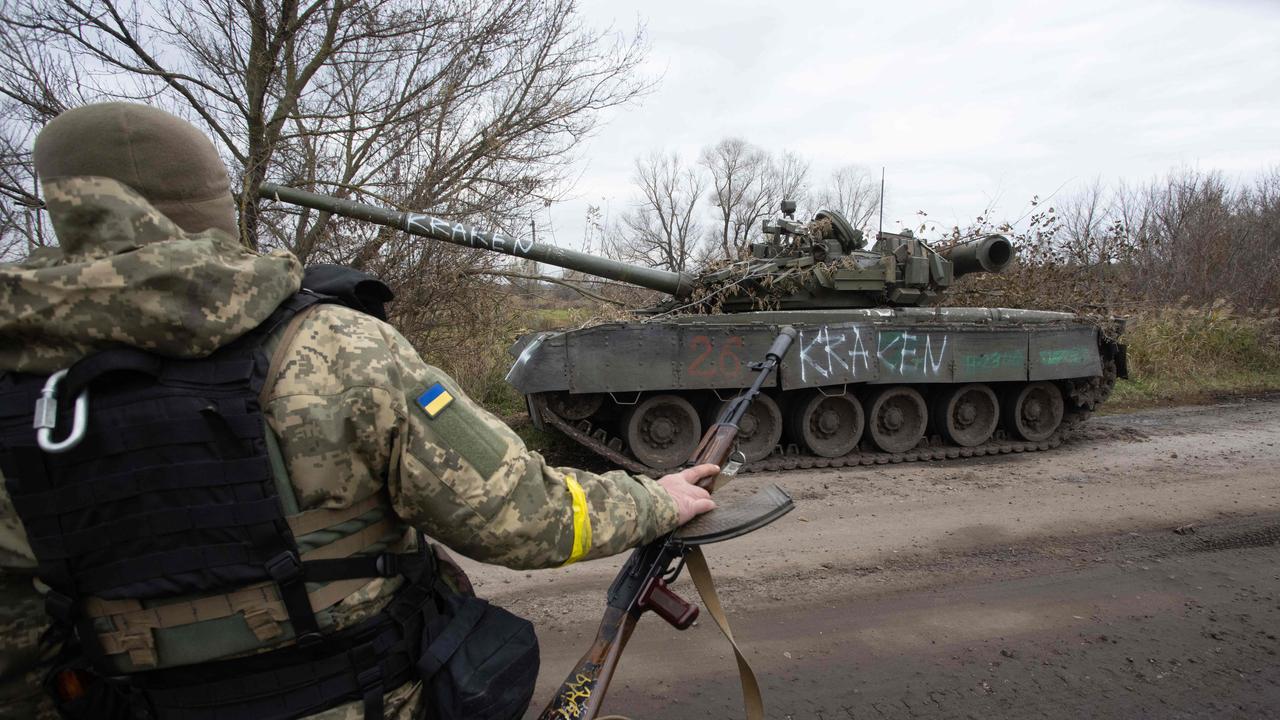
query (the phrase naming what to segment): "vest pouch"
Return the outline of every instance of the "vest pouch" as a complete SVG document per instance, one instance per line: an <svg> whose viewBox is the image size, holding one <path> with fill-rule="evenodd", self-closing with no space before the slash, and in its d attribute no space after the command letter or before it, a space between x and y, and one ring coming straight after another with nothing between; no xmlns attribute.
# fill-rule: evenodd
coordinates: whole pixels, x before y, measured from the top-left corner
<svg viewBox="0 0 1280 720"><path fill-rule="evenodd" d="M427 720L515 720L521 717L531 701L539 667L538 642L530 622L484 600L463 594L447 593L441 599L441 614L432 620L424 630L421 654L417 666L425 686L424 699Z"/></svg>
<svg viewBox="0 0 1280 720"><path fill-rule="evenodd" d="M47 694L51 698L59 716L65 720L133 720L150 717L146 700L133 690L127 682L101 676L88 665L83 656L75 657L66 650L76 644L72 641L63 646L63 650L44 675L43 686Z"/></svg>

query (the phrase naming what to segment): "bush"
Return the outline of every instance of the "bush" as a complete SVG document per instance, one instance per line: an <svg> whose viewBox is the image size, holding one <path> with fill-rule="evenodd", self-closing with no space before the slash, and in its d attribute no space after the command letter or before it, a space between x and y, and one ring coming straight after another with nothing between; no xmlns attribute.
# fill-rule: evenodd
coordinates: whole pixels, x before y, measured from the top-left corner
<svg viewBox="0 0 1280 720"><path fill-rule="evenodd" d="M1280 315L1276 310L1248 313L1237 311L1229 304L1220 301L1204 308L1181 306L1148 309L1130 315L1123 339L1128 349L1130 380L1118 382L1110 408L1176 401L1193 401L1212 398L1221 394L1261 392L1280 389Z"/></svg>
<svg viewBox="0 0 1280 720"><path fill-rule="evenodd" d="M1223 300L1207 308L1169 307L1145 311L1130 317L1125 334L1131 374L1138 378L1206 377L1223 374L1280 372L1280 314L1274 309L1252 314L1239 313Z"/></svg>
<svg viewBox="0 0 1280 720"><path fill-rule="evenodd" d="M424 358L441 368L457 381L471 398L508 422L518 422L526 412L525 400L505 379L513 360L506 350L518 337L531 332L578 327L594 321L593 310L563 301L550 301L540 295L517 291L498 283L489 283L479 292L470 292L463 303L457 300L442 306L452 308L465 307L466 311L445 315L437 309L436 324L429 325L410 339L423 353Z"/></svg>

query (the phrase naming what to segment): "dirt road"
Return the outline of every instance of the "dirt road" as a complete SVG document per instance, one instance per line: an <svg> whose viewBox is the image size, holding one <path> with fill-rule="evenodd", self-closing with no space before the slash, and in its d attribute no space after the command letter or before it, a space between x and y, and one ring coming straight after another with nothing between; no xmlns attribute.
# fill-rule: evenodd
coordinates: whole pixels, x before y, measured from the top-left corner
<svg viewBox="0 0 1280 720"><path fill-rule="evenodd" d="M762 679L770 717L826 720L854 718L1077 717L1280 717L1280 399L1267 399L1094 418L1081 438L1053 452L972 460L746 476L723 492L724 501L764 483L778 483L796 499L797 510L766 530L707 551L737 636ZM635 718L740 718L732 654L709 619L681 634L649 615L631 642L605 707ZM524 573L471 565L480 593L534 620L543 644L543 669L535 705L541 705L592 639L606 588L620 561L608 559L566 569ZM675 588L692 599L694 591L684 579Z"/></svg>

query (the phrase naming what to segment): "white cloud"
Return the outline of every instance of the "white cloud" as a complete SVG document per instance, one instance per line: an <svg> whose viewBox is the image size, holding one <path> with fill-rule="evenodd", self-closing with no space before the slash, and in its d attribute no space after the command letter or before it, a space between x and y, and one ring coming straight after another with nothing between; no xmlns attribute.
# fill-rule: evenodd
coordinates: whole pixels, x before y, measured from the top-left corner
<svg viewBox="0 0 1280 720"><path fill-rule="evenodd" d="M733 134L770 148L795 150L812 161L815 185L833 168L849 163L888 168L887 219L915 223L918 208L944 226L973 218L995 199L997 213L1017 217L1033 194L1044 197L1064 185L1101 179L1140 181L1185 164L1245 176L1280 162L1280 2L1079 2L1057 5L1000 0L975 7L940 1L863 4L843 2L613 2L591 3L582 9L590 24L629 27L638 15L646 24L653 47L647 68L663 77L656 91L640 104L612 113L607 124L581 147L582 175L569 198L548 210L560 244L576 244L588 202L622 208L629 202L632 159L653 149L675 150L692 160L701 147Z"/></svg>

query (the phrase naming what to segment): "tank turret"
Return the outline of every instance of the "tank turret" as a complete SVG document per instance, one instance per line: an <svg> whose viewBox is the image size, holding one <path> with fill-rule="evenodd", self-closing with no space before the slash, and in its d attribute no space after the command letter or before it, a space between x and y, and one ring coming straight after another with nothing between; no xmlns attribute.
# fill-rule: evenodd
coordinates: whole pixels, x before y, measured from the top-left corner
<svg viewBox="0 0 1280 720"><path fill-rule="evenodd" d="M763 220L763 241L751 245L749 258L698 278L705 291L717 290L716 306L722 311L733 312L768 309L866 308L888 306L924 306L936 304L957 276L973 272L1001 272L1011 264L1015 248L1005 236L992 235L940 251L906 231L899 233L878 232L875 243L867 250L862 231L853 228L839 211L819 210L810 223L793 220L794 204L784 201L782 217Z"/></svg>

